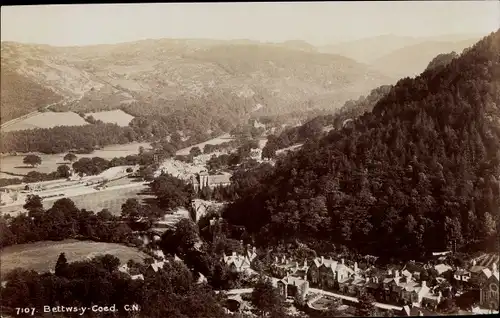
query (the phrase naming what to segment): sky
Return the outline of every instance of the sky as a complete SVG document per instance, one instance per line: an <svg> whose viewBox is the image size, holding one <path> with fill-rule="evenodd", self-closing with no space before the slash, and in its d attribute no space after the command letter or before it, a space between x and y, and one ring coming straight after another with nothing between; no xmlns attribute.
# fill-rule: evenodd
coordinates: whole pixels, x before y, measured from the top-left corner
<svg viewBox="0 0 500 318"><path fill-rule="evenodd" d="M304 40L315 45L323 45L388 34L419 37L459 34L485 35L500 28L500 1L440 1L328 2L288 3L284 2L264 3L179 3L157 4L96 4L72 5L1 6L1 40L62 46L73 46L127 42L145 39L170 38L247 39L265 42L280 42L288 40Z"/></svg>

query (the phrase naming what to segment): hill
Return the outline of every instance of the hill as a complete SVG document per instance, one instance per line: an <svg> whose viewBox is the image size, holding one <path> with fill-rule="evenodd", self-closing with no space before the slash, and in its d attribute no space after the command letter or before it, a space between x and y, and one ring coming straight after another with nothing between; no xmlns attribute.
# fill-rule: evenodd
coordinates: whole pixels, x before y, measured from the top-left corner
<svg viewBox="0 0 500 318"><path fill-rule="evenodd" d="M439 42L454 43L472 39L476 39L472 44L478 41L484 35L480 34L454 34L426 37L422 37L400 36L391 34L387 34L374 37L370 37L357 40L349 41L323 46L318 48L318 52L337 54L348 57L366 64L370 64L375 61L401 49L428 42L432 43ZM449 52L445 50L444 52Z"/></svg>
<svg viewBox="0 0 500 318"><path fill-rule="evenodd" d="M460 53L465 49L469 47L478 41L477 37L460 41L427 41L403 47L381 57L372 61L370 64L377 70L382 71L396 77L415 76L424 71L429 62L436 56L441 53L448 53L453 51Z"/></svg>
<svg viewBox="0 0 500 318"><path fill-rule="evenodd" d="M406 36L386 35L379 35L381 36L365 38L357 40L338 43L336 44L326 45L319 48L320 52L342 55L364 63L368 64L372 61L382 57L394 51L402 48L406 46L413 45L423 41L425 41L420 38Z"/></svg>
<svg viewBox="0 0 500 318"><path fill-rule="evenodd" d="M235 173L230 193L235 201L223 214L234 227L235 238L253 239L262 245L298 240L319 248L334 250L342 246L358 252L379 256L415 259L431 251L440 251L454 248L465 251L498 250L498 228L500 220L500 106L500 30L486 37L444 67L431 68L415 78L402 78L388 93L377 102L372 111L354 120L352 124L339 130L333 130L324 138L309 141L299 150L278 161L274 168L265 164L251 171Z"/></svg>
<svg viewBox="0 0 500 318"><path fill-rule="evenodd" d="M62 97L53 91L25 76L7 68L2 63L2 68L0 72L1 77L0 80L2 84L1 87L0 120L2 124L8 121L38 110L39 108L50 104L62 100ZM2 55L4 54L2 46Z"/></svg>
<svg viewBox="0 0 500 318"><path fill-rule="evenodd" d="M299 41L292 41L279 44L266 44L247 41L175 40L163 39L142 41L112 45L101 45L82 47L53 47L45 45L31 45L8 42L2 42L2 68L23 76L44 88L64 97L79 99L71 104L52 108L57 111L91 112L120 109L134 116L147 116L164 115L181 111L201 111L206 115L212 113L225 113L228 120L233 120L251 112L259 102L264 106L259 112L273 114L298 109L306 105L310 108L339 107L344 101L390 80L378 72L368 70L367 66L341 56L314 52L309 44ZM14 100L19 92L9 92ZM202 110L206 106L210 111ZM11 107L18 109L20 105Z"/></svg>

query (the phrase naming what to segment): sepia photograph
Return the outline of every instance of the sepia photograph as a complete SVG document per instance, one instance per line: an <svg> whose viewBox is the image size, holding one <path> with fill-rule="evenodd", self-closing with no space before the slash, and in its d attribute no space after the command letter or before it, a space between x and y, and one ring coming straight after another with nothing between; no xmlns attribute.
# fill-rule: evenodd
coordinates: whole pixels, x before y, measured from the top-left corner
<svg viewBox="0 0 500 318"><path fill-rule="evenodd" d="M26 5L10 5L1 7L0 161L0 318L32 317L49 318L304 318L499 315L500 207L500 0L478 1L371 1L126 3Z"/></svg>

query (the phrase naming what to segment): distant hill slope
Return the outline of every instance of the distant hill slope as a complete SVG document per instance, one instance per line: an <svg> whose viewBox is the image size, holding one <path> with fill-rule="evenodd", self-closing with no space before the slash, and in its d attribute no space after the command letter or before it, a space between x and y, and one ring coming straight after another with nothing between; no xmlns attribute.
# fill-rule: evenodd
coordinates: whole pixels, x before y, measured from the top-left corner
<svg viewBox="0 0 500 318"><path fill-rule="evenodd" d="M466 48L471 46L479 40L474 38L456 42L444 41L428 41L404 47L394 51L369 63L377 70L382 71L392 76L400 78L408 76L415 76L423 72L431 60L440 53L449 53L453 51L460 53Z"/></svg>
<svg viewBox="0 0 500 318"><path fill-rule="evenodd" d="M474 43L484 36L483 34L455 34L427 37L419 37L401 36L388 34L374 37L370 37L352 41L343 42L335 44L323 46L318 48L319 52L329 53L342 55L364 63L369 64L398 50L415 45L428 42L458 42L471 39L475 39ZM438 54L444 52L437 52L434 56Z"/></svg>
<svg viewBox="0 0 500 318"><path fill-rule="evenodd" d="M16 72L3 67L2 64L0 83L1 90L0 95L1 95L0 114L0 121L3 123L35 111L39 108L58 101L62 100L62 97L50 89L38 83L32 79Z"/></svg>
<svg viewBox="0 0 500 318"><path fill-rule="evenodd" d="M375 104L372 111L354 120L352 124L339 130L333 130L323 138L311 140L272 166L263 164L258 168L233 174L233 184L227 193L232 193L233 202L224 213L226 220L235 227L234 239L254 240L262 246L299 241L307 243L318 251L322 249L331 252L353 251L379 256L387 260L392 257L409 260L424 257L428 252L455 249L466 252L481 251L499 251L500 220L500 29L481 40L469 50L443 67L431 68L415 78L403 78Z"/></svg>
<svg viewBox="0 0 500 318"><path fill-rule="evenodd" d="M111 45L100 45L84 47L53 47L45 45L29 45L2 41L2 75L5 69L42 87L64 97L78 99L73 104L52 108L57 111L94 112L101 110L122 109L134 116L165 115L178 111L194 111L207 106L211 113L226 113L229 121L253 112L257 103L264 105L259 111L264 114L272 114L304 108L326 108L333 109L342 105L345 100L356 97L382 84L390 82L389 78L376 71L370 71L367 66L341 56L317 53L306 42L294 41L277 44L263 44L247 41L165 40L149 40ZM21 91L2 87L2 94L7 93L13 101L22 97ZM25 113L30 111L31 107L26 107Z"/></svg>

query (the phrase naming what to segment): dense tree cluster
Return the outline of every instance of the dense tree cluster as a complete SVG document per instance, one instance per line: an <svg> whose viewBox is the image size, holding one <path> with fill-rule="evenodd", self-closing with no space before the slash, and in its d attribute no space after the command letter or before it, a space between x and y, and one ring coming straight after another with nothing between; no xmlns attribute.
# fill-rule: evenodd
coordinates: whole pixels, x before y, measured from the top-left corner
<svg viewBox="0 0 500 318"><path fill-rule="evenodd" d="M342 129L332 131L324 138L308 142L298 151L277 162L276 167L259 178L242 181L247 187L223 215L233 224L244 227L261 244L299 239L306 241L328 240L338 245L344 245L363 253L382 256L416 257L426 252L447 249L498 249L500 152L499 106L500 35L499 31L485 38L444 67L429 69L414 79L406 78L401 80L376 104L371 113L366 113Z"/></svg>
<svg viewBox="0 0 500 318"><path fill-rule="evenodd" d="M46 210L43 208L42 201L37 195L29 196L24 207L29 212L12 217L7 216L0 218L0 247L46 240L62 240L71 238L86 239L105 242L124 243L129 243L133 242L132 231L129 226L110 214L108 210L103 210L96 214L90 211L84 209L80 210L75 206L74 202L67 198L63 198L56 201L50 209Z"/></svg>
<svg viewBox="0 0 500 318"><path fill-rule="evenodd" d="M193 189L191 185L184 181L168 174L162 173L159 177L155 178L149 185L152 193L157 197L159 206L165 209L174 209L178 207L184 207L188 208L190 206L191 200L194 196Z"/></svg>
<svg viewBox="0 0 500 318"><path fill-rule="evenodd" d="M430 61L426 69L427 70L445 66L449 64L454 59L459 57L460 56L454 51L450 53L445 53L437 55L434 59Z"/></svg>
<svg viewBox="0 0 500 318"><path fill-rule="evenodd" d="M354 119L362 115L366 112L370 112L376 103L382 98L387 95L391 88L388 84L372 90L368 96L362 96L356 100L349 100L334 114L321 115L313 118L307 121L302 125L288 128L277 134L269 135L267 143L263 150L263 158L273 158L278 150L297 144L302 143L308 140L320 138L325 132L325 128L341 129L346 121Z"/></svg>
<svg viewBox="0 0 500 318"><path fill-rule="evenodd" d="M17 269L6 275L5 282L0 291L2 300L2 313L16 315L15 308L34 307L40 309L44 306L82 306L90 308L95 305L104 306L116 305L114 316L125 317L166 317L219 318L226 317L222 305L223 298L217 295L205 285L197 285L193 276L186 266L178 262L167 263L162 270L156 273L147 270L147 266L137 264L138 272L143 274L145 280L133 280L127 275L118 271L119 259L108 254L88 260L68 263L60 256L57 263L54 274L48 273L40 274L36 272L21 269ZM90 312L89 308L83 317L108 317L109 313ZM140 312L126 312L124 305L139 304Z"/></svg>

